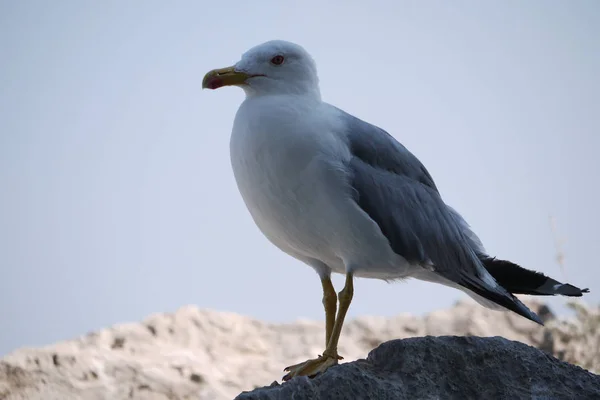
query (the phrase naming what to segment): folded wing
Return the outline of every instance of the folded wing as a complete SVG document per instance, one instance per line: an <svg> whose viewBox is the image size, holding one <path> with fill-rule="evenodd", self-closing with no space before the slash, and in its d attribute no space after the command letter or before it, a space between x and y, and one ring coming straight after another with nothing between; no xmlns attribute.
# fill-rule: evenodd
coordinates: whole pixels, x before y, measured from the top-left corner
<svg viewBox="0 0 600 400"><path fill-rule="evenodd" d="M379 226L395 252L414 264L433 266L435 273L479 296L541 324L541 320L519 300L497 282L485 268L479 256L483 248L475 235L463 226L463 222L459 215L444 203L431 176L419 160L385 131L347 114L348 122L348 144L353 156L348 166L351 170L355 201Z"/></svg>

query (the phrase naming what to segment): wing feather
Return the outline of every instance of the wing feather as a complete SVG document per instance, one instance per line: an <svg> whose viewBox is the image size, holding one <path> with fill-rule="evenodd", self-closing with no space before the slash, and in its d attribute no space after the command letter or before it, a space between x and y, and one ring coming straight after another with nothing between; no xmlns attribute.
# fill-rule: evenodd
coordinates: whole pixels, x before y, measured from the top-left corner
<svg viewBox="0 0 600 400"><path fill-rule="evenodd" d="M377 223L395 252L414 264L433 264L435 273L475 293L540 324L541 320L513 295L497 283L481 263L478 254L482 252L481 242L470 230L459 214L444 203L430 174L417 158L385 131L345 113L348 123L347 139L352 156L348 166L352 174L351 182L356 203Z"/></svg>

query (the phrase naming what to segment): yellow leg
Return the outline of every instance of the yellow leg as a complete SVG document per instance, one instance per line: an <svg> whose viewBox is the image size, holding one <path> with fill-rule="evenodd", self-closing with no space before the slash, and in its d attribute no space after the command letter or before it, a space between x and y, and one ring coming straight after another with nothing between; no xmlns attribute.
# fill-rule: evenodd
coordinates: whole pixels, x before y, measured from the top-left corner
<svg viewBox="0 0 600 400"><path fill-rule="evenodd" d="M337 349L339 339L342 329L344 321L346 315L352 300L354 291L353 286L353 276L350 272L346 276L345 286L339 293L339 309L330 338L323 356L338 358Z"/></svg>
<svg viewBox="0 0 600 400"><path fill-rule="evenodd" d="M336 317L337 301L337 295L334 288L332 283L330 277L326 277L321 281L323 289L323 305L325 310L326 324L326 335L325 346L329 345L328 344L333 330Z"/></svg>
<svg viewBox="0 0 600 400"><path fill-rule="evenodd" d="M322 373L330 367L337 364L340 358L337 352L337 348L344 321L346 315L353 297L353 277L350 273L346 275L346 282L344 288L339 294L338 298L340 303L337 311L337 315L331 329L330 335L328 335L331 317L326 321L326 334L328 338L326 349L323 354L316 359L309 360L283 369L289 372L282 379L286 381L296 376L307 376L312 377ZM325 285L329 286L331 283L329 280L329 285L323 281L324 295L324 304L329 304L332 300L326 300L326 292ZM326 319L328 316L327 305L325 305L326 309ZM329 310L330 315L335 312L335 310ZM331 284L331 290L335 293Z"/></svg>

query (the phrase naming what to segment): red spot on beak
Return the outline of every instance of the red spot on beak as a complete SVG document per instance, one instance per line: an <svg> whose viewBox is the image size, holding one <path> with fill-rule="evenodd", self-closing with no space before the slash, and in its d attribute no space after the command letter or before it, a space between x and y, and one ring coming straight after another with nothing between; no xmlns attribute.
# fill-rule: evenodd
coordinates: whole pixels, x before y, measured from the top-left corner
<svg viewBox="0 0 600 400"><path fill-rule="evenodd" d="M224 83L222 79L216 76L207 79L204 85L206 88L211 89L216 89L222 87Z"/></svg>

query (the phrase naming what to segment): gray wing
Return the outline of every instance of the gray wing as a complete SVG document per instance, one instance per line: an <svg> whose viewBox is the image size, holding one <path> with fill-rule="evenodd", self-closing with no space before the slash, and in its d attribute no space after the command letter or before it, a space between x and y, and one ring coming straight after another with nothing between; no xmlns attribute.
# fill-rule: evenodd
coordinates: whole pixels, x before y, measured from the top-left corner
<svg viewBox="0 0 600 400"><path fill-rule="evenodd" d="M453 213L449 211L442 199L431 175L420 161L409 151L384 130L350 115L340 110L343 114L348 128L347 135L348 143L352 156L349 166L352 174L352 185L357 203L378 224L389 241L394 251L413 263L427 263L431 261L439 269L447 268L449 273L453 270L448 259L451 255L460 262L460 270L466 269L475 274L476 268L463 247L456 244L464 242L464 237Z"/></svg>
<svg viewBox="0 0 600 400"><path fill-rule="evenodd" d="M481 263L477 254L481 251L480 244L459 215L444 203L430 174L417 158L385 131L340 110L347 124L347 138L352 157L348 166L352 176L351 181L356 203L377 223L395 252L414 264L433 264L436 273L462 286L483 297L514 311L527 318L539 322L539 318L510 293L497 284Z"/></svg>

